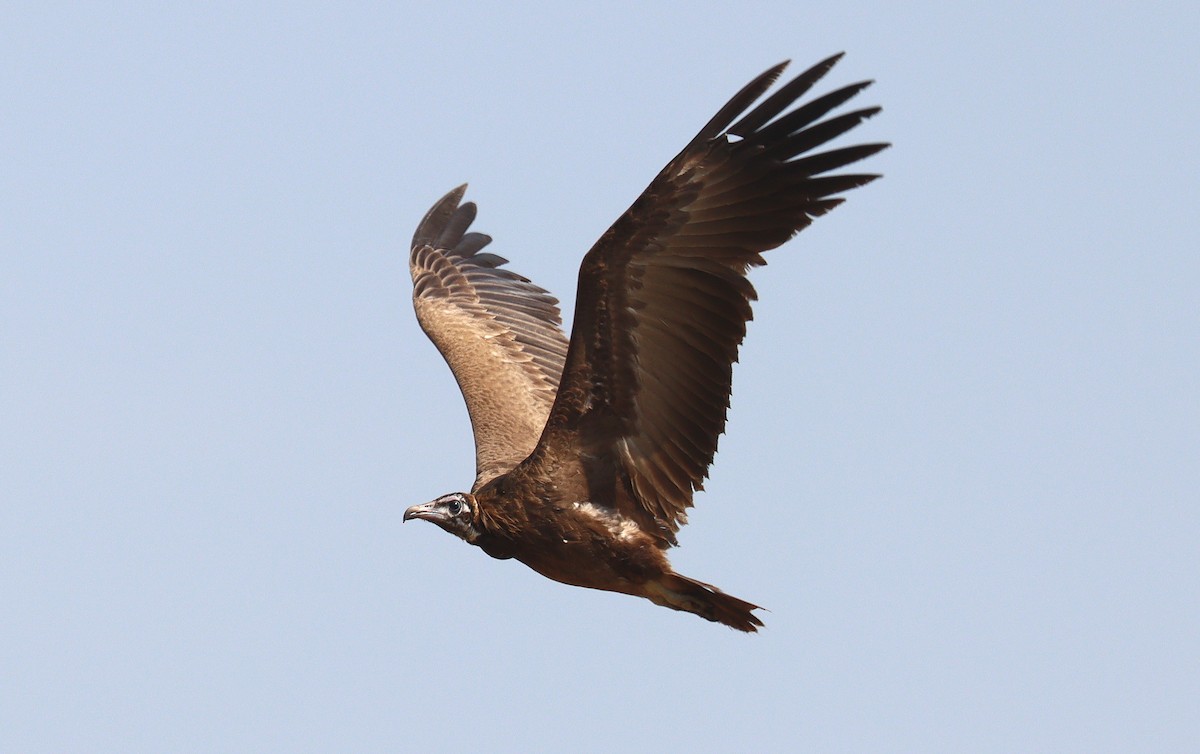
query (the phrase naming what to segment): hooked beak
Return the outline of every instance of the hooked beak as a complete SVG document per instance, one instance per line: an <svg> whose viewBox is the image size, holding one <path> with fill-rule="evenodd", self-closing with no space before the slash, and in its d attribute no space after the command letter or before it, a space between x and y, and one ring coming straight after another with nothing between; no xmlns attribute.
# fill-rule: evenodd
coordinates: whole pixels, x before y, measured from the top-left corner
<svg viewBox="0 0 1200 754"><path fill-rule="evenodd" d="M407 509L403 516L403 521L407 521L411 519L419 519L433 521L443 520L445 517L444 513L436 507L436 501L426 503L412 506Z"/></svg>

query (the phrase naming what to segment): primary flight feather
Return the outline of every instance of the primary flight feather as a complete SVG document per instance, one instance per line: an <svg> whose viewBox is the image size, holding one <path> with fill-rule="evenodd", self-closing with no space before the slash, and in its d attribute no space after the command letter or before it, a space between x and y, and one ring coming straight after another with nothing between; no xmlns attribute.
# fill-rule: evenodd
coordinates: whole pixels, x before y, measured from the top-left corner
<svg viewBox="0 0 1200 754"><path fill-rule="evenodd" d="M803 104L797 102L841 58L838 54L806 70L750 110L782 72L785 62L756 77L728 102L601 237L582 260L571 339L563 334L557 300L542 288L504 267L508 260L483 251L491 238L469 230L476 206L462 202L465 186L453 190L430 209L414 235L410 260L417 320L451 367L466 401L476 444L476 478L469 493L453 493L405 510L404 519L427 519L497 558L516 558L543 575L564 583L631 594L751 633L762 625L752 604L673 571L665 555L711 465L729 406L732 369L756 297L747 270L765 263L760 253L775 248L844 200L838 195L876 179L877 174L829 173L874 154L888 145L874 143L813 152L879 111L871 107L826 117L871 82L854 83Z"/></svg>

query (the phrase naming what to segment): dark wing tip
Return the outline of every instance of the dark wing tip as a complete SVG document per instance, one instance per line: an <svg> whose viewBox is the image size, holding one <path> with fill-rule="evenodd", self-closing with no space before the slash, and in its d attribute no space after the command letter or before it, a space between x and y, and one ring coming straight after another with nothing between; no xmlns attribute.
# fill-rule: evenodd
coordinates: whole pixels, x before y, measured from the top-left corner
<svg viewBox="0 0 1200 754"><path fill-rule="evenodd" d="M450 191L430 208L419 224L414 234L410 248L415 249L421 246L434 245L443 231L450 223L467 189L468 184L464 183Z"/></svg>
<svg viewBox="0 0 1200 754"><path fill-rule="evenodd" d="M493 240L484 233L469 231L471 225L476 218L477 208L473 202L461 202L468 185L464 184L449 192L431 207L417 227L412 240L411 254L416 254L419 249L426 247L436 248L450 256L465 258L474 257Z"/></svg>
<svg viewBox="0 0 1200 754"><path fill-rule="evenodd" d="M810 67L793 78L753 110L745 114L739 121L728 128L728 133L742 137L757 130L769 121L777 116L812 87L818 81L826 75L845 53L840 52ZM747 109L751 102L745 102Z"/></svg>
<svg viewBox="0 0 1200 754"><path fill-rule="evenodd" d="M791 60L784 60L765 71L743 87L710 119L689 144L688 148L716 137L727 128L734 118L742 113L766 91L770 88L789 64Z"/></svg>

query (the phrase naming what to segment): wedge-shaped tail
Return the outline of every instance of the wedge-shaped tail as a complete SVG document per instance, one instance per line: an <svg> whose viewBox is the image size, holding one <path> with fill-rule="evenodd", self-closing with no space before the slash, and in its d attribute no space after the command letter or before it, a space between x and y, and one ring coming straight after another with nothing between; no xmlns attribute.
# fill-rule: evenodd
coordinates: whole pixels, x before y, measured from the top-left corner
<svg viewBox="0 0 1200 754"><path fill-rule="evenodd" d="M671 572L654 581L646 584L646 597L656 604L698 615L710 621L717 622L744 632L755 632L764 624L752 611L760 608L753 604L727 594L711 585Z"/></svg>

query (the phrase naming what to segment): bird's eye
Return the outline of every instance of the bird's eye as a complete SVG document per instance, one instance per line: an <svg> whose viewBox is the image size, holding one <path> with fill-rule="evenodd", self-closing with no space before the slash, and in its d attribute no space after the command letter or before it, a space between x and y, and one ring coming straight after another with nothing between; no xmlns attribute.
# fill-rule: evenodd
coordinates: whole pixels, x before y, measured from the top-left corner
<svg viewBox="0 0 1200 754"><path fill-rule="evenodd" d="M453 516L457 516L461 512L462 504L460 500L456 499L451 500L447 507L448 512Z"/></svg>

